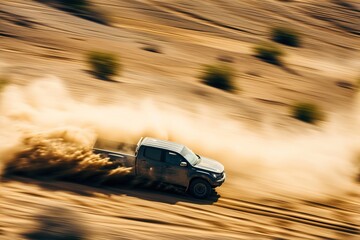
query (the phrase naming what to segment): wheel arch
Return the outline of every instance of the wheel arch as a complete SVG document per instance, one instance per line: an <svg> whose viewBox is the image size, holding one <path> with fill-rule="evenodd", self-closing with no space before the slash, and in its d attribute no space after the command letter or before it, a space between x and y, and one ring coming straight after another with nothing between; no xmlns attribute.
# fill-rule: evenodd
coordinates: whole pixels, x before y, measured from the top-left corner
<svg viewBox="0 0 360 240"><path fill-rule="evenodd" d="M195 176L191 178L186 189L186 191L188 191L190 186L191 186L191 183L196 180L198 179L203 180L204 180L210 184L211 187L211 183L210 180L203 176Z"/></svg>

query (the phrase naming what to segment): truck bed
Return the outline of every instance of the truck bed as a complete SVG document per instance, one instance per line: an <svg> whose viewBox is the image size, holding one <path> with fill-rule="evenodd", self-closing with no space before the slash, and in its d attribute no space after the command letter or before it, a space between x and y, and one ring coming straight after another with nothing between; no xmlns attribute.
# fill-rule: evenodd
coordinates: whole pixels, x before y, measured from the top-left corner
<svg viewBox="0 0 360 240"><path fill-rule="evenodd" d="M93 148L93 152L96 154L100 154L100 156L109 158L110 161L114 163L119 167L130 167L134 168L135 166L135 161L136 157L133 155L123 153L112 151L107 150L98 148Z"/></svg>

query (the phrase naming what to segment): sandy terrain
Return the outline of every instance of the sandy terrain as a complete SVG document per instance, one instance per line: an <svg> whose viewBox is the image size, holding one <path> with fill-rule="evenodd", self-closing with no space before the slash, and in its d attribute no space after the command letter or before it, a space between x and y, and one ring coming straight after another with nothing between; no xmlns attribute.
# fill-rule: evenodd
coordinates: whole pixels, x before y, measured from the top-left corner
<svg viewBox="0 0 360 240"><path fill-rule="evenodd" d="M0 74L9 77L12 85L2 93L0 112L0 163L5 166L12 153L22 150L22 131L51 131L55 128L80 128L87 133L77 137L81 143L92 133L111 137L134 144L140 136L149 135L185 143L197 152L222 161L228 173L228 180L209 201L199 201L171 190L125 184L118 187L103 185L92 186L54 180L42 180L9 175L2 178L0 189L0 239L274 239L360 239L360 189L353 160L359 151L360 137L357 87L360 65L360 3L356 0L321 1L309 0L280 1L272 0L206 0L201 1L177 0L92 0L95 7L109 18L110 26L83 19L33 0L0 0ZM285 67L275 66L261 61L253 56L253 45L268 39L269 27L287 24L301 32L304 42L300 48L286 47ZM236 82L241 91L229 93L203 85L198 78L203 64L215 63L220 56L230 56L235 60L231 65L237 70ZM124 67L123 73L112 81L104 81L94 78L89 72L84 60L84 54L92 50L105 50L119 53ZM317 126L302 123L289 116L289 105L298 100L308 100L318 104L328 113L327 121ZM142 49L148 45L157 47L160 53L149 52ZM63 238L56 238L52 235L60 232Z"/></svg>
<svg viewBox="0 0 360 240"><path fill-rule="evenodd" d="M59 182L45 182L16 178L2 183L2 194L1 207L3 215L2 220L4 239L16 239L20 236L36 231L42 220L34 221L34 213L40 214L47 214L61 225L65 225L66 232L79 225L85 236L91 239L197 239L342 239L358 239L359 233L359 203L356 198L350 199L337 199L320 202L315 202L279 195L262 199L255 199L248 195L241 195L237 198L227 197L232 195L230 189L225 186L219 190L221 197L217 202L198 201L185 196L153 190L121 188L93 188L74 184ZM62 215L53 214L60 210L60 212L67 210L65 218L72 221L66 222L61 219ZM49 228L43 231L57 230Z"/></svg>
<svg viewBox="0 0 360 240"><path fill-rule="evenodd" d="M246 1L242 4L235 4L231 1L207 1L204 8L203 2L171 1L109 1L105 4L99 1L99 8L108 14L112 21L113 27L106 26L87 21L33 1L16 1L2 1L1 9L2 57L9 67L15 81L23 83L44 74L53 74L64 79L73 92L79 95L100 95L105 102L131 95L159 97L158 101L169 102L169 98L187 107L187 102L214 103L232 115L248 118L255 112L274 114L283 114L287 112L287 104L300 99L312 99L330 110L348 105L351 101L354 91L336 86L337 81L355 82L358 76L359 62L359 38L351 32L359 33L358 3L353 3L354 9L349 9L327 1L320 3L308 1L296 1L290 4L278 1ZM283 25L291 24L304 35L303 48L287 48L286 63L296 74L260 61L252 56L252 44L266 40L270 26ZM235 95L228 94L208 87L200 86L197 79L202 65L215 62L217 57L228 55L234 58L234 66L237 70L239 86L243 91ZM83 54L87 51L96 49L111 50L120 54L125 67L122 77L117 78L122 84L95 81L86 71ZM141 49L146 44L158 46L162 54L147 52ZM181 96L186 92L186 100ZM320 13L327 15L322 19ZM340 19L346 16L346 21Z"/></svg>

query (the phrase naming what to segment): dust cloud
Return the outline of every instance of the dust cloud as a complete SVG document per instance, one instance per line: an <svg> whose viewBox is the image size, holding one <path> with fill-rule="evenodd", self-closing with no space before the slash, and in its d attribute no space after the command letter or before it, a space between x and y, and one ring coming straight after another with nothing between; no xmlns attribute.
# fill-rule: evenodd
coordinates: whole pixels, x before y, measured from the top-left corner
<svg viewBox="0 0 360 240"><path fill-rule="evenodd" d="M125 177L130 173L131 169L118 166L107 158L103 158L93 153L91 147L84 145L82 141L77 138L77 134L82 133L73 129L56 129L45 133L32 134L23 138L21 142L21 145L11 161L6 164L5 173L9 175L14 174L31 177L45 177L55 179L60 179L86 183L91 184L101 184L105 182L109 182L119 180L125 180Z"/></svg>
<svg viewBox="0 0 360 240"><path fill-rule="evenodd" d="M117 104L105 105L76 100L71 97L61 80L55 77L49 77L35 81L27 86L8 85L1 94L0 104L0 162L5 173L26 173L31 176L37 176L46 172L67 179L82 179L99 176L103 180L110 176L122 176L131 170L108 167L109 161L91 153L91 147L97 137L135 144L141 136L150 136L179 142L187 145L199 154L217 159L224 164L229 176L227 184L234 186L238 189L255 188L276 192L281 191L294 194L334 194L351 191L354 187L357 168L354 164L359 148L359 130L352 127L359 122L354 118L354 122L343 124L331 122L323 126L321 130L305 129L302 133L290 134L272 128L261 129L256 132L248 129L238 122L227 118L217 112L199 107L198 113L190 113L155 103L150 100L140 100L135 104L123 102Z"/></svg>

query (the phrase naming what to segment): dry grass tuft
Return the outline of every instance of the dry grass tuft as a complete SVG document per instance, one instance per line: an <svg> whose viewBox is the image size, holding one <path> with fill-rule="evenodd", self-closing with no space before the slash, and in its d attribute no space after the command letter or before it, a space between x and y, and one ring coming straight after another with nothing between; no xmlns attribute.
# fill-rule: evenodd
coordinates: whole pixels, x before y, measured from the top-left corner
<svg viewBox="0 0 360 240"><path fill-rule="evenodd" d="M122 67L122 66L118 57L114 54L106 52L102 52L95 51L88 53L86 57L86 60L93 74L97 77L101 79L108 80L114 75L118 75Z"/></svg>
<svg viewBox="0 0 360 240"><path fill-rule="evenodd" d="M231 92L235 91L237 89L234 82L235 72L230 66L223 64L218 64L214 65L205 65L203 71L202 75L200 77L203 83L216 88Z"/></svg>
<svg viewBox="0 0 360 240"><path fill-rule="evenodd" d="M91 4L89 0L36 0L38 1L47 4L51 6L68 12L76 16L95 22L102 24L109 25L109 19L101 11Z"/></svg>
<svg viewBox="0 0 360 240"><path fill-rule="evenodd" d="M281 58L284 54L284 52L274 44L270 43L261 43L254 48L255 56L260 59L266 62L277 65L282 65L282 61Z"/></svg>
<svg viewBox="0 0 360 240"><path fill-rule="evenodd" d="M293 29L292 29L285 27L276 27L271 30L271 39L276 42L286 45L294 47L299 47L301 44L301 37L299 33Z"/></svg>
<svg viewBox="0 0 360 240"><path fill-rule="evenodd" d="M312 103L300 102L295 104L294 104L291 109L291 113L293 117L301 121L308 123L314 124L318 122L319 121L324 120L324 114L322 110L316 105Z"/></svg>

